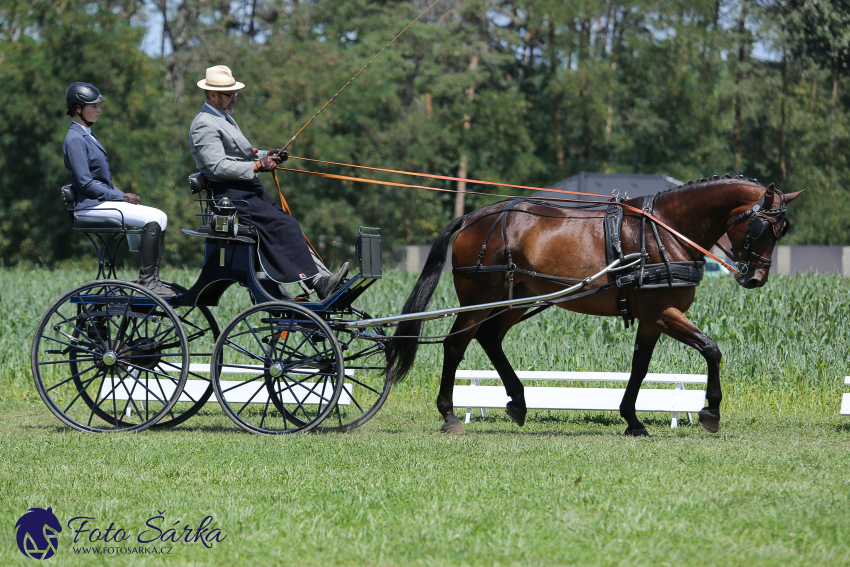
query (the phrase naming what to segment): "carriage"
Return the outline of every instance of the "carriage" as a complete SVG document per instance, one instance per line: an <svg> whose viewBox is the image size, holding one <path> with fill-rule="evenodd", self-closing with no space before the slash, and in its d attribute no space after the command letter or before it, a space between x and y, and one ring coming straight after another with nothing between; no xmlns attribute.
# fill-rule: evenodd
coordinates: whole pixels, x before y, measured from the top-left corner
<svg viewBox="0 0 850 567"><path fill-rule="evenodd" d="M358 232L356 253L360 271L325 300L316 302L291 296L257 268L257 236L249 217L241 220L230 202L213 200L199 173L189 177L189 187L200 207L201 228L181 232L205 241L204 260L197 280L189 289L164 281L177 295L165 299L134 283L116 279L115 253L138 232L116 219L71 216L72 231L86 235L99 257L96 279L68 291L50 306L36 328L31 357L33 375L40 396L54 414L68 426L83 431L132 431L179 425L197 413L206 403L218 401L226 414L245 430L262 435L305 432L318 428L350 432L370 419L387 399L391 385L385 374L385 334L379 326L366 333L346 324L371 318L353 304L360 295L381 277L381 230L363 227ZM246 289L253 304L221 328L210 310L234 283ZM61 188L66 205L75 202L71 185Z"/></svg>

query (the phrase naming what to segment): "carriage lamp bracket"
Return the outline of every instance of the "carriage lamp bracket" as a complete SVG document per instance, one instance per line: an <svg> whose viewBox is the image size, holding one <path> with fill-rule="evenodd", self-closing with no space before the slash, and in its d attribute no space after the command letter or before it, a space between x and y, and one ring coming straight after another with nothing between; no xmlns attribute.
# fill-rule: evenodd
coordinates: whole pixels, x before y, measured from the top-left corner
<svg viewBox="0 0 850 567"><path fill-rule="evenodd" d="M238 236L239 220L238 212L230 199L224 196L215 203L215 211L210 212L209 223L210 228L215 232L234 236Z"/></svg>
<svg viewBox="0 0 850 567"><path fill-rule="evenodd" d="M203 209L205 202L206 206L205 212L194 214L203 218L203 224L209 227L214 232L236 236L238 235L240 225L244 225L250 222L252 218L252 209L251 205L248 201L241 199L232 200L226 197L218 200L214 199L195 199ZM239 214L234 205L235 201L247 205L248 211L247 217L240 218Z"/></svg>

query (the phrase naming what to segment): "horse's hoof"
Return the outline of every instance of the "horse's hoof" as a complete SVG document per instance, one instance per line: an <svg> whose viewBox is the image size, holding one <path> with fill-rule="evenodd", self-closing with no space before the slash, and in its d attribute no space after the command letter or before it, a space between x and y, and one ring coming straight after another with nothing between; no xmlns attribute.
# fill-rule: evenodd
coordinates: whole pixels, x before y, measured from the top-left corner
<svg viewBox="0 0 850 567"><path fill-rule="evenodd" d="M523 426L525 422L527 411L527 409L517 407L512 401L507 403L506 408L506 412L509 417L519 426Z"/></svg>
<svg viewBox="0 0 850 567"><path fill-rule="evenodd" d="M638 437L652 437L644 427L639 427L641 428L631 429L627 428L623 434L627 436Z"/></svg>
<svg viewBox="0 0 850 567"><path fill-rule="evenodd" d="M454 423L446 423L442 426L440 430L442 433L455 434L465 434L465 429L462 423L458 422Z"/></svg>
<svg viewBox="0 0 850 567"><path fill-rule="evenodd" d="M716 433L719 431L720 419L720 415L719 410L715 413L710 412L707 407L699 412L698 416L699 418L699 423L703 428L712 433Z"/></svg>

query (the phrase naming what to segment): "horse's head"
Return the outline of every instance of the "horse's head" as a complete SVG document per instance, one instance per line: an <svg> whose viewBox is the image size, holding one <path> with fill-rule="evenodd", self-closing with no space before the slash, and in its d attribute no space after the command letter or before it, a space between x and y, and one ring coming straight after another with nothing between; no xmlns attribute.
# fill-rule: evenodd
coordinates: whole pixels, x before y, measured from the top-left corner
<svg viewBox="0 0 850 567"><path fill-rule="evenodd" d="M774 184L770 184L754 205L749 209L730 220L727 224L727 234L732 245L731 253L739 273L735 278L738 284L747 289L752 289L760 287L767 283L769 269L772 264L772 254L777 242L790 230L790 224L786 217L786 206L803 191L797 192L786 195L775 189Z"/></svg>

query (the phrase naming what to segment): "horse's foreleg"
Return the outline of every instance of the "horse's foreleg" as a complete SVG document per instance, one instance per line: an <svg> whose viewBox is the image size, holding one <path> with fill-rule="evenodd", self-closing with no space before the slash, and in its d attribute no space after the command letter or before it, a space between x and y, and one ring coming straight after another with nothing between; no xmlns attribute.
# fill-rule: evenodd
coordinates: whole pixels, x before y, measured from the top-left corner
<svg viewBox="0 0 850 567"><path fill-rule="evenodd" d="M452 327L450 332L451 336L445 338L443 342L444 356L440 387L437 399L437 407L444 420L441 431L448 433L460 434L465 433L464 426L454 414L453 391L456 370L463 358L466 350L478 330L477 322L485 318L489 312L473 312L459 315Z"/></svg>
<svg viewBox="0 0 850 567"><path fill-rule="evenodd" d="M664 333L678 341L695 349L703 356L707 363L707 379L706 394L707 406L699 412L699 424L710 432L715 433L719 430L720 418L720 411L719 407L722 400L722 396L719 371L722 354L715 341L704 333L681 312L674 308L669 308L662 313L658 322L661 326Z"/></svg>
<svg viewBox="0 0 850 567"><path fill-rule="evenodd" d="M637 330L630 377L620 407L620 415L627 421L626 435L637 436L650 436L644 426L637 418L635 406L639 391L648 369L655 346L661 333L654 324L640 321Z"/></svg>
<svg viewBox="0 0 850 567"><path fill-rule="evenodd" d="M506 413L512 420L520 426L524 425L527 411L522 384L503 351L502 343L507 332L524 314L524 310L515 310L482 325L475 337L496 369L505 387L507 395L511 398L506 407Z"/></svg>

